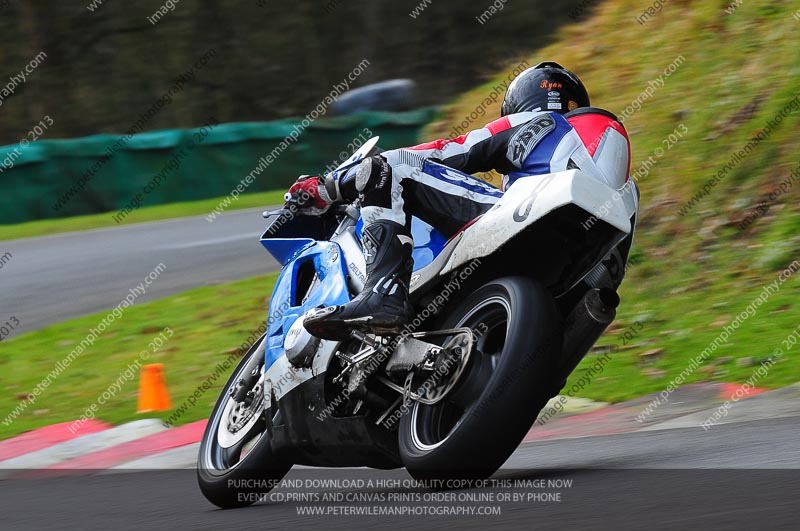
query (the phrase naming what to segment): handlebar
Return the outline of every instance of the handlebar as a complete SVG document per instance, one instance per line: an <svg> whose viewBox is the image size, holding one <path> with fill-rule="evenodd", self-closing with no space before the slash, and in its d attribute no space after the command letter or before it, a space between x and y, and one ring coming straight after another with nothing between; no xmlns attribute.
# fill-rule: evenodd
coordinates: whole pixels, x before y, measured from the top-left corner
<svg viewBox="0 0 800 531"><path fill-rule="evenodd" d="M313 197L309 194L303 191L297 193L293 193L287 192L284 196L285 206L288 207L293 205L297 208L303 208L307 207L312 206L313 202Z"/></svg>

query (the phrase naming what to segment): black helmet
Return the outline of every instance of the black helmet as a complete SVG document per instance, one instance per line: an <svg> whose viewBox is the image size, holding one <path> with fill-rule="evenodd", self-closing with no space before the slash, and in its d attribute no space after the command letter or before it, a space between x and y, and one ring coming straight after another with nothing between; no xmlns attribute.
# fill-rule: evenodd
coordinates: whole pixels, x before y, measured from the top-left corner
<svg viewBox="0 0 800 531"><path fill-rule="evenodd" d="M590 106L589 96L583 84L575 74L554 62L543 62L524 71L515 78L508 88L501 109L501 116L522 112L533 111L548 111L564 114L577 108Z"/></svg>

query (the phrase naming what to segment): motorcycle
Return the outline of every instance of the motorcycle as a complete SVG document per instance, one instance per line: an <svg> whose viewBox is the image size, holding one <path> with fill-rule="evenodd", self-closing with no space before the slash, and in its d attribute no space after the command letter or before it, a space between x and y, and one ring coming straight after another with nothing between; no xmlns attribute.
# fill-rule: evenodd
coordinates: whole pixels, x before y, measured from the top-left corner
<svg viewBox="0 0 800 531"><path fill-rule="evenodd" d="M363 224L358 203L335 206L321 216L296 215L305 198L287 194L285 208L264 214L268 224L260 242L283 266L273 290L265 333L250 347L224 387L212 411L199 450L197 469L199 485L207 499L221 508L247 506L279 483L294 464L325 467L405 468L413 478L488 478L515 450L547 402L565 385L567 378L614 319L636 225L639 193L634 181L607 184L576 169L517 180L495 206L448 239L418 218L412 220L414 270L409 291L418 316L398 335L381 337L353 331L347 341L320 340L303 328L304 315L317 308L346 303L362 290L367 276L360 237ZM377 151L375 136L333 171L340 174Z"/></svg>

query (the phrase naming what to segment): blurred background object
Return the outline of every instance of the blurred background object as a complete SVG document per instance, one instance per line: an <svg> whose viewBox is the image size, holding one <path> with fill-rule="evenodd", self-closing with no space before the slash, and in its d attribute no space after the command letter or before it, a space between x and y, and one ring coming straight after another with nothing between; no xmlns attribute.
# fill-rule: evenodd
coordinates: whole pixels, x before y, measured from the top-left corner
<svg viewBox="0 0 800 531"><path fill-rule="evenodd" d="M415 92L416 84L411 79L395 79L364 86L350 90L338 98L331 106L332 111L338 115L344 115L367 111L403 111L412 109L415 105Z"/></svg>
<svg viewBox="0 0 800 531"><path fill-rule="evenodd" d="M49 138L68 138L126 131L157 98L209 48L218 52L208 68L147 125L148 130L198 127L210 115L222 122L252 122L306 115L353 67L366 58L371 67L358 79L358 86L402 77L417 81L420 106L436 104L475 86L509 62L551 41L559 25L571 21L570 12L581 0L557 3L540 0L527 1L524 8L500 10L485 26L474 19L487 7L451 0L436 0L414 18L409 15L419 1L338 0L327 2L298 1L291 4L250 0L181 2L154 24L147 19L164 4L163 0L144 0L133 3L110 0L53 1L31 2L10 0L0 14L0 62L5 73L14 74L43 49L48 59L35 72L36 83L28 83L1 106L0 145L18 142L43 114L59 112Z"/></svg>
<svg viewBox="0 0 800 531"><path fill-rule="evenodd" d="M273 190L288 185L296 174L318 171L340 159L348 140L364 134L381 135L384 149L417 143L421 127L433 120L432 108L485 81L511 61L518 63L527 51L547 43L558 25L570 21L573 0L561 6L538 0L527 10L500 10L488 25L477 22L478 7L448 0L425 4L355 0L333 0L325 4L303 1L293 6L261 1L179 3L156 17L161 0L125 3L114 0L91 0L84 3L10 1L0 13L0 56L11 87L0 108L0 161L5 161L0 181L7 192L0 199L0 225L127 209L133 200L147 206L223 196L256 168L306 116L310 121L270 165L246 192ZM403 116L369 116L330 123L327 117L371 111L414 111ZM220 123L198 147L192 136L211 122ZM162 183L139 202L134 199L160 173ZM183 156L192 147L192 157Z"/></svg>

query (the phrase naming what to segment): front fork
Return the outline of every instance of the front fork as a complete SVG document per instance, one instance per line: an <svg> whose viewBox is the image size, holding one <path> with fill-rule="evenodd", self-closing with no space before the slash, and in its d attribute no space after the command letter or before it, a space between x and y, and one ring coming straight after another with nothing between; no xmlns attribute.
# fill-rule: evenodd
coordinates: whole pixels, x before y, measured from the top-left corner
<svg viewBox="0 0 800 531"><path fill-rule="evenodd" d="M237 402L245 402L249 405L248 399L252 399L253 390L257 382L262 376L261 368L264 363L264 355L252 355L250 359L242 372L242 376L237 383L230 388L229 396ZM263 344L264 336L258 339L258 343Z"/></svg>

